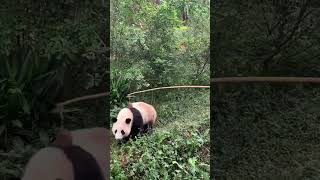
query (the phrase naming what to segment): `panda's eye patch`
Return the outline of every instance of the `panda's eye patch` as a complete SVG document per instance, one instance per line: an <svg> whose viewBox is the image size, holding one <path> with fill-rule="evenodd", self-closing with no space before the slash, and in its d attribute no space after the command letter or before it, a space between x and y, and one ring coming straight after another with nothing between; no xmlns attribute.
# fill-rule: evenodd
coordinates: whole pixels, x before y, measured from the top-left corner
<svg viewBox="0 0 320 180"><path fill-rule="evenodd" d="M117 130L115 130L115 133L117 133Z"/></svg>
<svg viewBox="0 0 320 180"><path fill-rule="evenodd" d="M128 118L125 120L126 124L128 124L132 121L130 120L132 119Z"/></svg>
<svg viewBox="0 0 320 180"><path fill-rule="evenodd" d="M121 129L121 134L124 135L126 133L122 130Z"/></svg>
<svg viewBox="0 0 320 180"><path fill-rule="evenodd" d="M112 119L113 124L114 123L118 120L114 117Z"/></svg>

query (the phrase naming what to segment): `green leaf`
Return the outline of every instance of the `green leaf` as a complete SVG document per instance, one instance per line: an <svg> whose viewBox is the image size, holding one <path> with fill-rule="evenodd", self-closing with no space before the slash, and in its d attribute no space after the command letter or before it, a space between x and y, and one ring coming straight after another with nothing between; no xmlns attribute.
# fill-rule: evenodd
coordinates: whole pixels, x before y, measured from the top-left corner
<svg viewBox="0 0 320 180"><path fill-rule="evenodd" d="M1 125L0 128L0 137L6 128L6 126L5 125Z"/></svg>
<svg viewBox="0 0 320 180"><path fill-rule="evenodd" d="M22 108L24 112L25 113L30 114L30 106L27 100L23 95L22 97Z"/></svg>
<svg viewBox="0 0 320 180"><path fill-rule="evenodd" d="M172 164L176 164L180 169L183 169L183 166L181 165L176 161L172 161Z"/></svg>
<svg viewBox="0 0 320 180"><path fill-rule="evenodd" d="M11 122L14 127L23 128L23 125L21 121L19 120L15 120L11 121Z"/></svg>
<svg viewBox="0 0 320 180"><path fill-rule="evenodd" d="M23 140L19 137L15 137L13 140L13 145L15 149L23 149L24 148L24 144Z"/></svg>
<svg viewBox="0 0 320 180"><path fill-rule="evenodd" d="M28 75L31 71L32 73L32 64L33 64L31 60L31 51L29 51L22 65L20 72L19 71L19 76L17 80L18 84L24 83L22 82L25 80L30 80L26 78L28 78Z"/></svg>
<svg viewBox="0 0 320 180"><path fill-rule="evenodd" d="M87 89L89 89L93 87L94 85L94 76L91 74L87 73L86 76L86 83L84 84L84 88Z"/></svg>
<svg viewBox="0 0 320 180"><path fill-rule="evenodd" d="M192 167L193 168L195 168L196 164L196 159L197 161L196 157L192 157L194 158L190 158L189 157L188 162Z"/></svg>
<svg viewBox="0 0 320 180"><path fill-rule="evenodd" d="M50 140L49 139L48 133L44 131L40 131L39 134L40 141L44 146L45 144L45 146L49 144Z"/></svg>

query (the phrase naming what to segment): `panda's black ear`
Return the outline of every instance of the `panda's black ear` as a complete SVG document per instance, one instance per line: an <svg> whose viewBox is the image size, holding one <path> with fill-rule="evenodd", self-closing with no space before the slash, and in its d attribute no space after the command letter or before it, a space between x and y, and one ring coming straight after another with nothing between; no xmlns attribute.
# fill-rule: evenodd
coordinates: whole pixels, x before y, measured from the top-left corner
<svg viewBox="0 0 320 180"><path fill-rule="evenodd" d="M117 118L113 117L112 120L112 121L114 124L117 120Z"/></svg>
<svg viewBox="0 0 320 180"><path fill-rule="evenodd" d="M127 123L125 124L129 124L131 121L130 117L129 119L128 117L125 122Z"/></svg>

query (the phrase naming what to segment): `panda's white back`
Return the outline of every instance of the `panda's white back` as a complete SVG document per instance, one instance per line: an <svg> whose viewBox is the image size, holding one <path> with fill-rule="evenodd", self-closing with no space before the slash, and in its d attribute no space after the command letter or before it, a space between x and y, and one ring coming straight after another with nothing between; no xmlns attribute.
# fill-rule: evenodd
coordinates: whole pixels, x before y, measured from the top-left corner
<svg viewBox="0 0 320 180"><path fill-rule="evenodd" d="M151 121L152 124L154 124L156 120L157 116L157 114L155 108L151 105L144 102L135 102L131 104L132 106L132 107L136 108L140 112L144 122L143 123L145 124L150 122L147 121Z"/></svg>
<svg viewBox="0 0 320 180"><path fill-rule="evenodd" d="M74 179L73 170L73 166L64 153L61 149L50 147L46 147L37 152L29 161L25 169L24 176L23 174L22 180L50 180L55 179L72 180Z"/></svg>

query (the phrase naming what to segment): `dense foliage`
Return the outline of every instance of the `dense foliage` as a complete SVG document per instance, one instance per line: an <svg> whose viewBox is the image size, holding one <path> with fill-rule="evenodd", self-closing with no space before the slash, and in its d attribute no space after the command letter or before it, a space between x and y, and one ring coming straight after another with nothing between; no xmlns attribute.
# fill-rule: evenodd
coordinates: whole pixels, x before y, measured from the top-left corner
<svg viewBox="0 0 320 180"><path fill-rule="evenodd" d="M214 138L212 142L213 154L211 170L213 176L228 179L320 179L319 169L320 161L318 152L320 139L319 132L320 125L319 120L319 87L306 84L275 84L262 83L254 85L244 84L218 86L212 94L213 134ZM213 70L214 76L309 76L320 77L320 56L319 30L320 26L319 19L320 11L315 1L242 1L228 0L215 3L213 18L215 22L213 31L214 35Z"/></svg>
<svg viewBox="0 0 320 180"><path fill-rule="evenodd" d="M209 94L208 90L201 91L195 90L187 90L179 92L174 92L163 94L162 98L156 98L154 103L160 118L153 132L144 136L139 137L136 141L129 141L128 143L119 145L116 141L112 141L111 162L111 179L209 179L209 129ZM136 98L145 101L150 101L150 96ZM176 96L180 96L174 101L171 99Z"/></svg>
<svg viewBox="0 0 320 180"><path fill-rule="evenodd" d="M47 144L55 128L62 125L58 117L49 113L57 102L69 99L106 88L104 84L107 75L106 40L106 21L105 6L101 2L83 1L78 2L72 1L21 1L13 0L0 3L0 58L0 154L0 177L4 179L17 177L21 176L21 170L33 149ZM66 116L65 127L82 127L84 124L75 124ZM96 118L88 120L93 124L97 124ZM100 110L105 118L105 110ZM101 124L105 119L100 119ZM75 120L76 115L72 115ZM74 126L67 125L74 124Z"/></svg>
<svg viewBox="0 0 320 180"><path fill-rule="evenodd" d="M131 1L113 1L111 5L111 91L111 103L119 103L128 92L144 88L168 85L197 83L208 84L209 74L209 1L199 1L163 0L158 5L155 1L145 0L135 0ZM184 18L183 14L187 14L188 18Z"/></svg>
<svg viewBox="0 0 320 180"><path fill-rule="evenodd" d="M164 86L197 84L209 85L209 1L188 0L133 0L131 1L111 1L111 8L111 116L116 116L120 108L125 107L128 100L126 95L132 91ZM209 116L209 97L208 90L201 92L194 90L188 91L179 89L171 91L158 91L138 95L129 101L144 101L154 105L158 113L158 118L154 133L120 146L113 142L111 150L112 155L111 168L111 179L181 179L189 177L196 179L209 179L209 152L208 148L209 136L208 132Z"/></svg>

